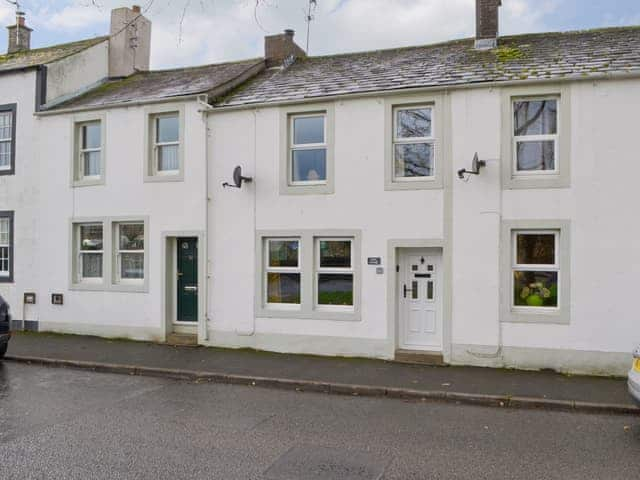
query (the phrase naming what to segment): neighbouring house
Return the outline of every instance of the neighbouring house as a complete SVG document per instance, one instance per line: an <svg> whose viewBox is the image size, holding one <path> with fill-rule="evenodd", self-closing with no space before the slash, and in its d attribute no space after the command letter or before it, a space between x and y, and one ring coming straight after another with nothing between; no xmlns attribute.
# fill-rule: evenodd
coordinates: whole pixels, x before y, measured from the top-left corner
<svg viewBox="0 0 640 480"><path fill-rule="evenodd" d="M35 232L11 226L10 247L21 245L10 261L17 274L6 284L24 319L37 320L38 329L163 341L174 334L191 334L198 344L291 352L611 374L624 373L640 334L632 303L640 264L639 226L627 219L631 206L639 201L633 170L639 159L635 141L640 90L640 27L499 37L499 0L477 0L477 37L424 46L310 58L295 44L293 31L266 37L263 59L165 71L132 71L99 80L99 85L43 102L31 119L37 140L24 154L25 172L18 189L0 195L0 211L14 211L14 225L29 224ZM24 292L37 293L37 303L22 306ZM29 200L31 207L22 221L20 209ZM22 166L19 153L15 178Z"/></svg>

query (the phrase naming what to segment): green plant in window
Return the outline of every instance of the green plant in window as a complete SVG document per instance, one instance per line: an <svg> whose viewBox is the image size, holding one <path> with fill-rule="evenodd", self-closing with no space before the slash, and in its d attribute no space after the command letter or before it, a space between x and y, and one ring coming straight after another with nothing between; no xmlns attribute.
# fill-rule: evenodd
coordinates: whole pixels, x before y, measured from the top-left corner
<svg viewBox="0 0 640 480"><path fill-rule="evenodd" d="M519 293L520 299L522 299L527 306L536 307L544 306L552 296L552 288L557 292L557 286L553 285L551 288L547 288L543 282L535 282L522 287Z"/></svg>

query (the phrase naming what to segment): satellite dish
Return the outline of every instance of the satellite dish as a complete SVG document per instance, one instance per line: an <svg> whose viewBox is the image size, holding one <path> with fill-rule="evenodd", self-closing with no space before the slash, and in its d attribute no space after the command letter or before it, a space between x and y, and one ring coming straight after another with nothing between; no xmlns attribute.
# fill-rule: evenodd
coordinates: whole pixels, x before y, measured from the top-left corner
<svg viewBox="0 0 640 480"><path fill-rule="evenodd" d="M473 157L472 164L472 169L470 170L462 169L458 170L458 177L461 179L465 179L465 174L469 174L478 175L480 174L480 169L486 166L486 160L480 160L477 151Z"/></svg>
<svg viewBox="0 0 640 480"><path fill-rule="evenodd" d="M252 177L246 177L242 175L242 166L235 166L233 173L233 185L226 182L221 185L224 187L228 187L241 188L244 181L248 183L252 182Z"/></svg>

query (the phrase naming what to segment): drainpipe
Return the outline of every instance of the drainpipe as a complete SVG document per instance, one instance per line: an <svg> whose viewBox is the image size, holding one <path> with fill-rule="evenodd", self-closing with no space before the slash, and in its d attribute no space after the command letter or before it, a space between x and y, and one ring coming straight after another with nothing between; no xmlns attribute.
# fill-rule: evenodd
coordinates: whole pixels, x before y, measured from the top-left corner
<svg viewBox="0 0 640 480"><path fill-rule="evenodd" d="M206 342L209 338L209 324L210 320L209 313L209 284L211 277L209 267L209 210L211 198L209 192L209 139L208 114L213 108L208 102L207 95L197 96L197 102L202 108L198 110L202 115L205 131L205 173L204 177L205 191L205 219L204 217L205 232L204 236L206 257L205 262L204 302L205 308L204 317L204 326L201 332L201 339Z"/></svg>

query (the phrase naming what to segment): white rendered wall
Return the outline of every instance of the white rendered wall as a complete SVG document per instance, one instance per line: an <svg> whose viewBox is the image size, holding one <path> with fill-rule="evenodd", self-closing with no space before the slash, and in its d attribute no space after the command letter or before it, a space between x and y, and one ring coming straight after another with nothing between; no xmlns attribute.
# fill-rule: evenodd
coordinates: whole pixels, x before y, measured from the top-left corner
<svg viewBox="0 0 640 480"><path fill-rule="evenodd" d="M164 328L162 320L164 278L161 273L163 249L161 233L171 231L203 231L205 220L205 124L195 102L185 103L184 182L143 182L143 167L145 157L144 133L147 115L144 107L118 108L103 110L106 120L106 185L71 188L70 179L73 114L41 117L39 121L42 137L40 152L43 163L37 182L46 201L41 204L38 218L43 234L40 239L37 257L42 280L37 291L40 295L39 314L44 329L158 340L163 340ZM70 222L73 217L148 217L149 227L145 252L149 257L149 293L101 291L97 292L69 290L70 268ZM54 292L64 294L64 306L52 306L48 298Z"/></svg>
<svg viewBox="0 0 640 480"><path fill-rule="evenodd" d="M208 117L213 134L210 144L210 178L214 200L210 216L210 253L215 281L211 291L213 343L256 346L290 351L323 349L321 338L351 339L352 353L368 349L370 356L388 356L389 350L381 352L369 347L368 340L391 342L387 327L395 328L395 320L387 317L387 286L385 277L393 272L385 257L388 239L442 239L448 224L452 232L451 340L454 361L479 364L513 364L509 357L514 351L529 357L520 366L565 368L557 356L545 355L548 350L589 363L584 370L621 372L640 336L634 305L640 270L640 225L632 219L635 206L640 200L635 173L638 162L636 109L640 101L640 81L575 82L571 87L571 187L559 189L501 190L502 91L497 88L459 90L448 93L451 107L451 157L447 166L453 179L450 189L430 191L384 191L384 111L382 98L344 100L335 103L335 195L280 196L278 187L280 126L278 107L214 113ZM262 318L254 316L255 230L358 229L362 231L362 317L360 322ZM571 220L571 317L569 325L500 323L500 294L502 283L500 240L502 220ZM229 179L234 165L242 165L247 175L254 176L256 181L240 190L222 190L221 183ZM458 168L469 167L475 151L489 163L482 174L465 183L454 177ZM382 256L386 275L375 275L375 269L365 264L368 256ZM497 361L489 361L481 355L497 352ZM451 202L451 214L445 216L445 197Z"/></svg>
<svg viewBox="0 0 640 480"><path fill-rule="evenodd" d="M39 275L33 254L39 234L38 227L35 221L39 190L34 181L38 174L39 159L36 153L39 139L35 129L35 119L33 115L35 104L35 70L0 75L0 105L17 103L15 175L0 175L0 211L14 211L14 283L0 283L0 294L8 301L12 308L12 315L17 319L25 319L25 313L22 309L22 292L35 290ZM27 312L27 319L36 321L35 312Z"/></svg>

